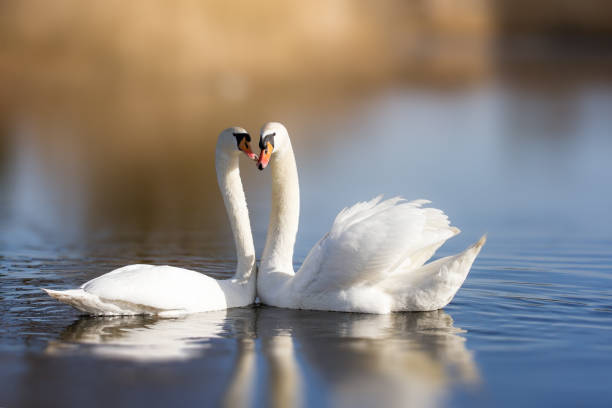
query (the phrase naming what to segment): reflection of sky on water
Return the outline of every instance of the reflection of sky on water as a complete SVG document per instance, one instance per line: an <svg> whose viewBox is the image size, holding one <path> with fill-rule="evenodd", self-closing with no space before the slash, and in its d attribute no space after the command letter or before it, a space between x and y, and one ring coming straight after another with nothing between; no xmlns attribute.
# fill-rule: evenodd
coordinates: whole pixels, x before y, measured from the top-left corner
<svg viewBox="0 0 612 408"><path fill-rule="evenodd" d="M26 122L17 127L11 140L11 153L8 158L9 168L7 174L6 190L11 202L6 203L9 225L13 225L13 241L22 242L39 238L43 235L57 231L62 235L73 239L82 233L84 228L84 210L88 204L88 193L89 187L83 176L87 170L83 168L85 164L72 145L61 139L56 141L46 140L36 133L36 129L30 128Z"/></svg>
<svg viewBox="0 0 612 408"><path fill-rule="evenodd" d="M526 231L539 236L559 234L603 234L610 228L608 211L612 198L607 177L612 171L610 162L612 117L607 113L612 105L612 91L604 86L566 89L524 89L493 85L450 91L409 89L384 93L354 104L337 114L300 120L300 125L289 128L293 138L299 167L302 196L302 219L299 245L304 253L321 236L342 207L379 195L401 195L410 199L425 197L447 212L453 222L466 232L466 240L474 240L481 232L516 234ZM88 226L98 225L111 230L147 214L151 230L166 229L179 222L216 229L227 235L225 224L219 224L220 198L211 175L204 173L174 182L156 171L135 167L134 172L145 171L140 177L163 187L138 195L139 186L128 183L112 196L100 198L97 192L109 183L118 184L116 176L106 181L84 157L79 156L79 147L60 137L57 141L40 138L26 122L15 129L4 189L8 192L8 223L16 231L9 243L16 244L20 235L64 237L68 240L90 235ZM269 174L257 172L245 159L242 165L256 236L256 245L261 248L267 224ZM102 201L114 201L128 207L126 213L135 217L116 217L103 206ZM181 191L203 190L189 199ZM91 221L102 216L102 224Z"/></svg>
<svg viewBox="0 0 612 408"><path fill-rule="evenodd" d="M320 235L341 207L382 193L414 199L427 198L447 212L453 222L465 231L471 241L484 231L513 235L526 232L540 236L559 234L606 234L611 224L608 209L612 203L612 194L606 176L612 173L609 156L612 151L612 140L609 136L612 118L606 111L612 107L612 92L593 89L565 93L510 90L496 85L475 90L444 93L421 91L392 92L363 105L331 124L303 130L304 136L295 142L302 187L302 231L309 231L316 224ZM333 135L322 147L309 147L309 133Z"/></svg>
<svg viewBox="0 0 612 408"><path fill-rule="evenodd" d="M158 319L143 317L121 318L82 318L65 329L58 339L50 342L45 353L54 357L88 356L111 361L127 361L149 364L141 366L153 372L170 363L220 367L219 375L227 380L223 387L210 387L202 377L201 393L232 406L298 406L302 404L355 407L376 404L383 406L436 406L443 402L450 387L459 384L477 384L478 371L459 329L453 326L453 319L445 312L398 314L386 316L297 311L263 307L240 309L193 315L177 319Z"/></svg>
<svg viewBox="0 0 612 408"><path fill-rule="evenodd" d="M612 173L609 157L612 150L612 117L606 113L612 105L612 91L604 86L561 90L508 88L499 84L477 88L443 91L411 89L389 92L353 104L336 115L328 115L318 122L316 116L289 128L292 134L299 166L302 198L301 228L298 241L298 255L302 256L325 231L341 207L382 194L399 195L410 199L427 198L447 212L452 221L466 233L463 246L483 232L519 235L527 232L536 236L605 234L611 225L608 209L612 204L612 193L606 176ZM138 187L127 184L110 196L98 200L97 191L108 183L116 183L116 177L105 181L79 153L79 149L60 137L57 142L39 137L25 122L15 132L4 187L8 194L8 228L14 231L7 243L15 247L34 238L72 241L91 236L91 226L99 226L93 232L118 230L146 214L149 225L138 229L152 232L172 229L175 224L213 228L225 238L229 238L224 218L216 216L222 209L219 195L211 175L203 173L175 182L164 179L158 171L146 171L138 178L163 186L140 197ZM259 172L245 159L242 166L258 250L263 246L269 206L269 174ZM133 217L115 217L100 201L121 203ZM188 201L182 191L202 189ZM102 224L91 221L102 216Z"/></svg>

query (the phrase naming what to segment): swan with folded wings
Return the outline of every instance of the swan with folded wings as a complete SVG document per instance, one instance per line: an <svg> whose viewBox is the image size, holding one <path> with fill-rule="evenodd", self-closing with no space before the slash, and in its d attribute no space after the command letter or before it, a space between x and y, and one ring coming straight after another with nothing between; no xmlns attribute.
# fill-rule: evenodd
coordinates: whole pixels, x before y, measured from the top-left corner
<svg viewBox="0 0 612 408"><path fill-rule="evenodd" d="M174 316L190 313L220 310L228 308L246 306L254 302L256 285L256 259L247 206L239 170L239 157L243 152L253 160L258 159L249 146L251 137L242 127L227 128L219 135L216 147L215 163L218 181L232 229L237 253L237 267L233 278L218 280L195 271L171 266L159 266L139 264L130 265L114 270L87 282L75 289L63 290L42 289L54 298L88 314L95 315L127 315L148 314L166 316Z"/></svg>
<svg viewBox="0 0 612 408"><path fill-rule="evenodd" d="M430 202L425 200L407 201L401 198L383 199L379 197L359 203L340 211L331 228L312 249L297 272L293 268L293 254L299 219L299 189L296 163L288 132L282 124L273 121L262 127L259 144L261 151L257 165L261 171L270 165L272 174L272 204L266 242L259 269L257 290L261 303L286 308L371 313L383 314L398 311L428 311L442 308L450 302L463 283L475 259L487 239L484 235L478 242L461 253L425 264L443 243L461 231L451 226L447 217L441 210L424 206Z"/></svg>

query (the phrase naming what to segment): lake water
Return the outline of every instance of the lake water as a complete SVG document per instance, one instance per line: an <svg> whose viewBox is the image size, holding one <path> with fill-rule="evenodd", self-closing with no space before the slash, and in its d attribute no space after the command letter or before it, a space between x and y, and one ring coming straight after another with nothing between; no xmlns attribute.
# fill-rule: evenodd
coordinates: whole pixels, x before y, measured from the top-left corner
<svg viewBox="0 0 612 408"><path fill-rule="evenodd" d="M0 407L49 406L219 406L481 406L609 406L612 402L612 219L612 84L604 83L577 86L521 87L491 83L481 86L442 91L397 88L351 101L333 115L305 120L297 112L287 120L296 153L301 182L302 214L296 253L296 267L343 207L379 194L431 199L434 206L443 209L463 233L442 247L436 257L460 251L488 232L488 241L455 299L443 310L425 313L398 313L386 316L284 310L261 305L178 318L88 318L42 294L39 288L69 288L127 263L149 263L185 266L220 278L233 274L233 248L216 189L210 190L212 216L186 226L114 224L106 227L88 223L87 189L77 187L67 208L51 193L79 180L51 174L41 163L38 141L19 126L2 167L3 205L0 264ZM245 160L242 167L259 255L263 245L269 205L269 173L261 173ZM175 207L191 210L192 204L175 203Z"/></svg>

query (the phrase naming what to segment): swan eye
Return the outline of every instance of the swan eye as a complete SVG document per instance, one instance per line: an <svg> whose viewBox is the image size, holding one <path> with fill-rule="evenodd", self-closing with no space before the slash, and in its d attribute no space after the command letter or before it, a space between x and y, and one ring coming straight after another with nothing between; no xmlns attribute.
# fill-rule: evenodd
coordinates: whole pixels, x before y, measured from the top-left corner
<svg viewBox="0 0 612 408"><path fill-rule="evenodd" d="M233 133L234 138L235 137L238 149L242 150L243 148L244 147L248 147L248 142L250 142L251 138L249 134L247 133Z"/></svg>
<svg viewBox="0 0 612 408"><path fill-rule="evenodd" d="M260 136L259 144L260 150L264 150L268 144L271 144L273 149L274 144L274 140L275 132L274 132L261 137Z"/></svg>
<svg viewBox="0 0 612 408"><path fill-rule="evenodd" d="M236 140L237 145L237 149L243 152L250 158L253 160L257 160L258 156L252 152L250 148L249 143L252 139L248 133L233 133Z"/></svg>

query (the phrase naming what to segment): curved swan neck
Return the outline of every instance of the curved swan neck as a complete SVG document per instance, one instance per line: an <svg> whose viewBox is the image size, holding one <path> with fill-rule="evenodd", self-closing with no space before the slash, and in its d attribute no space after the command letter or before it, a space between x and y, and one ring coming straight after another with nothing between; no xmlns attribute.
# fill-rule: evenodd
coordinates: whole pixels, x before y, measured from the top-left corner
<svg viewBox="0 0 612 408"><path fill-rule="evenodd" d="M272 177L272 200L270 218L266 242L261 262L261 272L277 271L289 273L293 273L292 259L299 221L299 199L300 201L298 174L294 154L289 139L282 150L275 154L274 161L271 165Z"/></svg>
<svg viewBox="0 0 612 408"><path fill-rule="evenodd" d="M255 264L255 253L247 205L239 170L239 159L238 155L227 154L218 147L215 158L215 162L218 184L222 194L227 214L231 224L237 255L237 266L234 278L240 280L248 280L255 275L253 272Z"/></svg>

